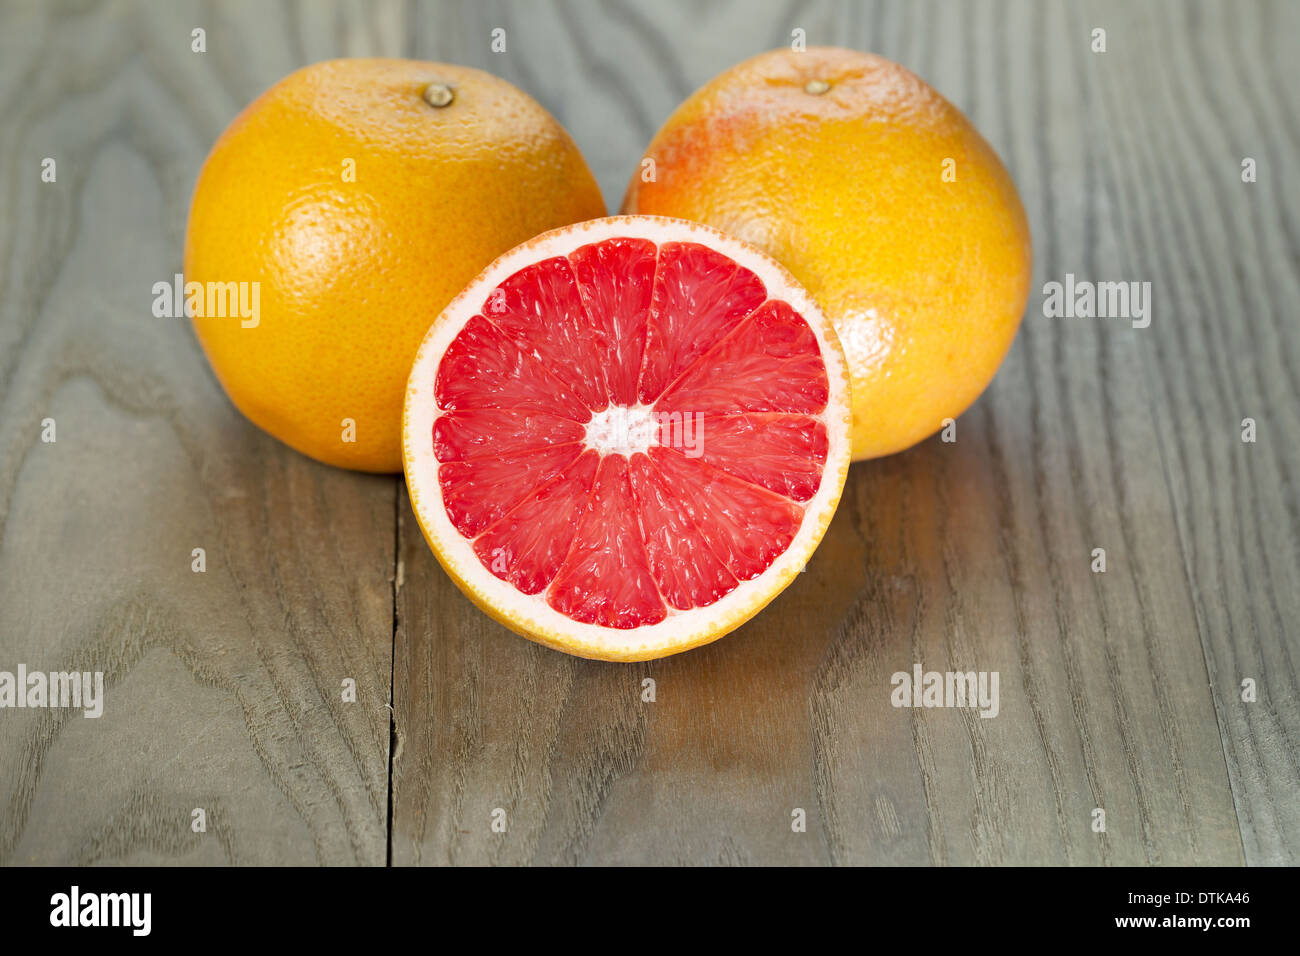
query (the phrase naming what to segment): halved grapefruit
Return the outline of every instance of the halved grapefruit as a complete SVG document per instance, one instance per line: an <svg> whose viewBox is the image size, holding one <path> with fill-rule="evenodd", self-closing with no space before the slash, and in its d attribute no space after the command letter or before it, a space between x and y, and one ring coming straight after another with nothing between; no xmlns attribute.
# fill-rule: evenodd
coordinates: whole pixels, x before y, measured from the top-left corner
<svg viewBox="0 0 1300 956"><path fill-rule="evenodd" d="M839 500L850 459L851 410L847 364L833 328L794 279L765 253L703 225L656 217L611 217L546 232L499 258L453 300L430 328L416 356L404 401L404 464L413 511L438 560L463 591L493 618L526 637L578 656L625 661L658 658L715 640L750 618L795 578L821 539Z"/></svg>

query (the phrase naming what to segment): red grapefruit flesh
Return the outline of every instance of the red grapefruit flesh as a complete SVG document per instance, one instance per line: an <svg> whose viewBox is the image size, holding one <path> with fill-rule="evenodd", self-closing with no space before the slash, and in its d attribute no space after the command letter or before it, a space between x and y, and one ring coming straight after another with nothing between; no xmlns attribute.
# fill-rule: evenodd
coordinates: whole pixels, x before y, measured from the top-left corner
<svg viewBox="0 0 1300 956"><path fill-rule="evenodd" d="M793 580L819 542L838 501L851 455L848 376L839 340L809 297L779 265L753 248L698 224L652 217L611 217L546 233L508 253L482 273L437 319L420 348L408 385L404 424L404 462L413 509L434 552L458 585L492 616L523 635L576 655L611 660L638 660L664 656L716 639L747 620Z"/></svg>

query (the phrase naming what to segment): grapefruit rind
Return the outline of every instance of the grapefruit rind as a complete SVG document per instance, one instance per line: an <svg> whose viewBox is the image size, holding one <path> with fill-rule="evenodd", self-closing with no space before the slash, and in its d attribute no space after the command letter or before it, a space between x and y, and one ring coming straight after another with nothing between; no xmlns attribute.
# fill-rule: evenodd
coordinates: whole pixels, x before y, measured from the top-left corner
<svg viewBox="0 0 1300 956"><path fill-rule="evenodd" d="M430 327L417 351L406 391L403 420L403 461L409 496L420 528L442 567L462 591L489 616L523 637L579 657L626 662L655 659L710 643L745 623L787 587L806 565L829 524L841 496L851 458L851 407L849 374L843 351L832 325L801 286L781 265L756 248L700 223L652 216L616 216L574 224L541 234L498 258L452 301ZM626 630L578 622L547 605L544 594L526 595L485 569L472 543L452 525L444 505L432 439L434 423L439 414L434 392L438 366L447 348L496 287L525 266L555 256L565 256L584 245L618 237L647 239L659 245L669 242L698 242L712 247L758 275L766 287L768 299L782 299L803 317L817 338L829 384L828 402L820 417L827 429L827 451L820 487L804 506L804 517L790 545L759 576L743 582L713 604L684 610L669 608L665 620Z"/></svg>

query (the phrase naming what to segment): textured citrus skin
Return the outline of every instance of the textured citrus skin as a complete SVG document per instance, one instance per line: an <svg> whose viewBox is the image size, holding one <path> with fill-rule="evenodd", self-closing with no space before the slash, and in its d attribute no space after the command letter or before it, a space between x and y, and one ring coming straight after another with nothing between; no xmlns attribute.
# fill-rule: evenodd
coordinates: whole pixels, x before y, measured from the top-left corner
<svg viewBox="0 0 1300 956"><path fill-rule="evenodd" d="M356 58L318 63L287 76L244 110L217 141L199 176L190 211L185 256L186 282L260 282L260 322L246 329L237 318L195 317L194 328L221 383L237 407L256 424L302 453L334 465L374 472L401 471L401 419L405 384L413 356L431 321L482 268L511 247L547 229L604 215L604 204L593 177L569 135L541 105L507 82L478 70L427 62ZM421 95L434 82L455 90L451 104L435 109ZM344 441L344 419L355 421L355 442ZM344 177L348 159L354 162L355 182Z"/></svg>
<svg viewBox="0 0 1300 956"><path fill-rule="evenodd" d="M967 408L991 380L1014 338L1028 295L1032 255L1028 225L1016 189L994 152L960 112L912 72L881 57L837 48L809 48L805 52L775 51L757 56L719 75L682 104L654 138L645 155L654 159L656 181L643 183L641 169L632 177L622 211L699 220L756 245L784 264L814 297L835 325L852 370L854 460L895 453L924 439ZM955 160L956 182L943 182L944 160ZM830 87L818 94L805 88L818 81Z"/></svg>

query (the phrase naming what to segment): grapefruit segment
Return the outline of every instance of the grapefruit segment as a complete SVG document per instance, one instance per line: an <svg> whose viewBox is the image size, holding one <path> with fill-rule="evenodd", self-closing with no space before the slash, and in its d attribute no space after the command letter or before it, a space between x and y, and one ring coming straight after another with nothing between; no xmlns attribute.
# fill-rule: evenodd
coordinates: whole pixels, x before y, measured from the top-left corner
<svg viewBox="0 0 1300 956"><path fill-rule="evenodd" d="M526 409L481 408L454 410L438 418L434 427L434 448L437 459L442 462L458 461L487 456L508 456L557 444L583 441L586 431L582 424L573 420Z"/></svg>
<svg viewBox="0 0 1300 956"><path fill-rule="evenodd" d="M738 582L710 547L688 515L683 504L645 453L632 456L629 466L631 486L636 502L650 569L661 593L671 608L684 609L711 604L735 588Z"/></svg>
<svg viewBox="0 0 1300 956"><path fill-rule="evenodd" d="M611 660L643 660L711 642L744 622L793 580L824 533L839 497L851 455L848 370L831 326L791 276L763 254L704 226L648 217L615 217L543 234L495 262L446 309L426 334L409 380L404 425L404 458L411 502L422 529L446 571L477 604L518 633L571 653Z"/></svg>
<svg viewBox="0 0 1300 956"><path fill-rule="evenodd" d="M647 555L633 503L627 461L622 455L612 454L602 458L594 489L588 499L570 551L546 596L551 607L576 621L618 629L628 629L663 621L667 612L649 568Z"/></svg>
<svg viewBox="0 0 1300 956"><path fill-rule="evenodd" d="M555 476L583 452L583 444L568 443L502 457L485 457L444 463L439 466L438 479L448 516L457 530L470 539L476 536L517 504L532 491Z"/></svg>
<svg viewBox="0 0 1300 956"><path fill-rule="evenodd" d="M799 502L810 500L819 488L828 448L826 426L813 416L786 414L748 414L720 419L705 418L699 422L701 461L737 477Z"/></svg>
<svg viewBox="0 0 1300 956"><path fill-rule="evenodd" d="M573 516L582 512L592 488L600 458L594 451L588 451L574 461L552 481L546 483L505 515L474 541L474 550L486 568L527 595L538 593L553 580L572 543L576 529Z"/></svg>
<svg viewBox="0 0 1300 956"><path fill-rule="evenodd" d="M482 308L483 315L526 354L534 357L591 410L603 409L608 401L600 355L602 337L589 321L578 290L572 268L565 257L554 257L522 269L491 292Z"/></svg>
<svg viewBox="0 0 1300 956"><path fill-rule="evenodd" d="M670 242L661 247L650 312L639 392L641 403L652 404L676 378L767 298L764 285L753 272L714 250L698 243Z"/></svg>
<svg viewBox="0 0 1300 956"><path fill-rule="evenodd" d="M605 372L610 404L631 406L637 402L637 387L641 368L658 251L653 241L631 238L616 238L600 243L592 243L575 250L569 257L588 316L597 331L596 344Z"/></svg>
<svg viewBox="0 0 1300 956"><path fill-rule="evenodd" d="M791 500L683 455L675 450L656 446L650 453L651 460L659 470L665 487L681 505L708 545L738 580L748 580L761 574L789 545L803 518L803 509Z"/></svg>
<svg viewBox="0 0 1300 956"><path fill-rule="evenodd" d="M445 357L438 367L434 389L438 408L446 410L469 408L512 408L545 412L585 423L590 417L589 408L558 379L506 337L502 331L482 316L477 315L470 319L447 349Z"/></svg>
<svg viewBox="0 0 1300 956"><path fill-rule="evenodd" d="M783 301L769 301L759 308L706 356L706 361L697 361L656 404L656 408L720 415L760 412L816 413L825 409L829 394L827 378L819 345L808 324Z"/></svg>

